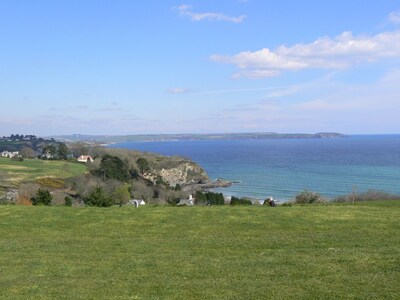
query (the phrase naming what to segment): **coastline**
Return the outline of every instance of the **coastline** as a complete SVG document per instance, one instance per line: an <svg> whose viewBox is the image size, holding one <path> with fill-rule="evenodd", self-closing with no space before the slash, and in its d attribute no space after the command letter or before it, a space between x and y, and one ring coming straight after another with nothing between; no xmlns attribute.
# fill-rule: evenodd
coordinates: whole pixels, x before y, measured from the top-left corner
<svg viewBox="0 0 400 300"><path fill-rule="evenodd" d="M306 189L320 193L323 197L331 199L351 193L355 189L359 192L374 190L385 191L392 194L400 194L400 187L397 182L400 177L400 135L353 135L346 138L330 139L297 139L261 140L194 141L130 143L114 144L109 147L133 149L148 152L155 152L164 155L185 157L199 164L207 173L210 178L222 178L227 181L238 182L223 188L216 187L212 189L229 196L248 197L259 199L266 199L269 195L278 200L287 201L294 199L296 195Z"/></svg>

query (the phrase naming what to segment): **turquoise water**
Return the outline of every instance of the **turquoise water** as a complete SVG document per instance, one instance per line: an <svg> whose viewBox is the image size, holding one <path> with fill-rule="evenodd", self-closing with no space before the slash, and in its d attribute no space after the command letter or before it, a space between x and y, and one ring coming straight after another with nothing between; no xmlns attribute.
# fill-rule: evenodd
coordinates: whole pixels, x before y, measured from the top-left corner
<svg viewBox="0 0 400 300"><path fill-rule="evenodd" d="M371 189L400 194L400 135L381 135L377 136L352 136L347 138L329 139L291 139L269 140L240 140L143 142L121 143L111 147L134 149L168 155L179 155L192 159L201 165L212 179L220 178L241 182L228 188L220 189L225 195L249 196L264 200L268 195L283 200L292 199L299 192L305 189L316 191L327 197L333 197L346 194L355 190L359 192Z"/></svg>

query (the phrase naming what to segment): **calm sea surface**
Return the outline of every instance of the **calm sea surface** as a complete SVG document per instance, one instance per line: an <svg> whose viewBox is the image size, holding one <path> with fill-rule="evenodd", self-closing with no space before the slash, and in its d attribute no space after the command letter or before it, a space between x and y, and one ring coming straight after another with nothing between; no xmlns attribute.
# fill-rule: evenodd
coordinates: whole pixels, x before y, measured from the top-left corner
<svg viewBox="0 0 400 300"><path fill-rule="evenodd" d="M347 138L327 139L296 139L262 140L187 141L149 142L135 142L116 144L111 147L133 149L167 155L177 155L189 158L200 164L212 179L220 178L241 182L228 188L218 189L226 195L247 196L264 199L268 196L283 200L291 199L299 192L305 189L316 191L327 197L333 197L349 193L353 190L360 192L371 189L400 194L400 135L370 135L366 136L352 136Z"/></svg>

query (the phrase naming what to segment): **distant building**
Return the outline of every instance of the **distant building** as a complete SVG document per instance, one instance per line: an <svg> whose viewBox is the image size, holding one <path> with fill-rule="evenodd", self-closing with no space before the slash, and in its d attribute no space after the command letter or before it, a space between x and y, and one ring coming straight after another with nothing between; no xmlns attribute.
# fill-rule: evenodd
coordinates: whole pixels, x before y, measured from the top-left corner
<svg viewBox="0 0 400 300"><path fill-rule="evenodd" d="M12 152L7 151L3 151L1 154L2 157L6 157L11 158L17 156L19 156L19 152L18 151Z"/></svg>
<svg viewBox="0 0 400 300"><path fill-rule="evenodd" d="M86 163L88 162L92 162L94 161L92 157L87 155L81 155L77 160L78 162L82 162Z"/></svg>

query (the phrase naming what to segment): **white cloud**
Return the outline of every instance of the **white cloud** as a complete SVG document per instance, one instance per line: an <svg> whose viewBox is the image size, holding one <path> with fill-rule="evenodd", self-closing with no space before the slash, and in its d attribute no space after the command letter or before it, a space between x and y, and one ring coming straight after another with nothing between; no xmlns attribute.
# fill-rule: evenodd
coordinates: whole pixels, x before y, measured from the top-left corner
<svg viewBox="0 0 400 300"><path fill-rule="evenodd" d="M246 17L245 15L241 15L236 17L229 16L222 13L209 12L197 13L192 11L192 6L184 4L177 6L176 8L181 16L189 17L192 21L201 21L205 20L212 21L222 21L235 23L239 23L243 22Z"/></svg>
<svg viewBox="0 0 400 300"><path fill-rule="evenodd" d="M183 88L171 88L173 89L169 89L168 92L172 94L182 94L188 92L188 90Z"/></svg>
<svg viewBox="0 0 400 300"><path fill-rule="evenodd" d="M242 77L259 78L276 76L280 74L284 71L294 71L313 68L332 69L344 69L356 64L377 61L386 58L400 58L400 31L394 31L392 32L385 32L372 36L355 36L350 32L345 32L333 38L327 37L320 38L309 44L297 44L290 47L283 45L273 50L266 48L253 52L249 51L241 52L233 56L217 55L213 55L209 58L215 62L232 64L236 65L241 71L233 75L235 78Z"/></svg>
<svg viewBox="0 0 400 300"><path fill-rule="evenodd" d="M400 24L400 11L393 11L395 12L391 12L388 17L389 22L395 24Z"/></svg>

